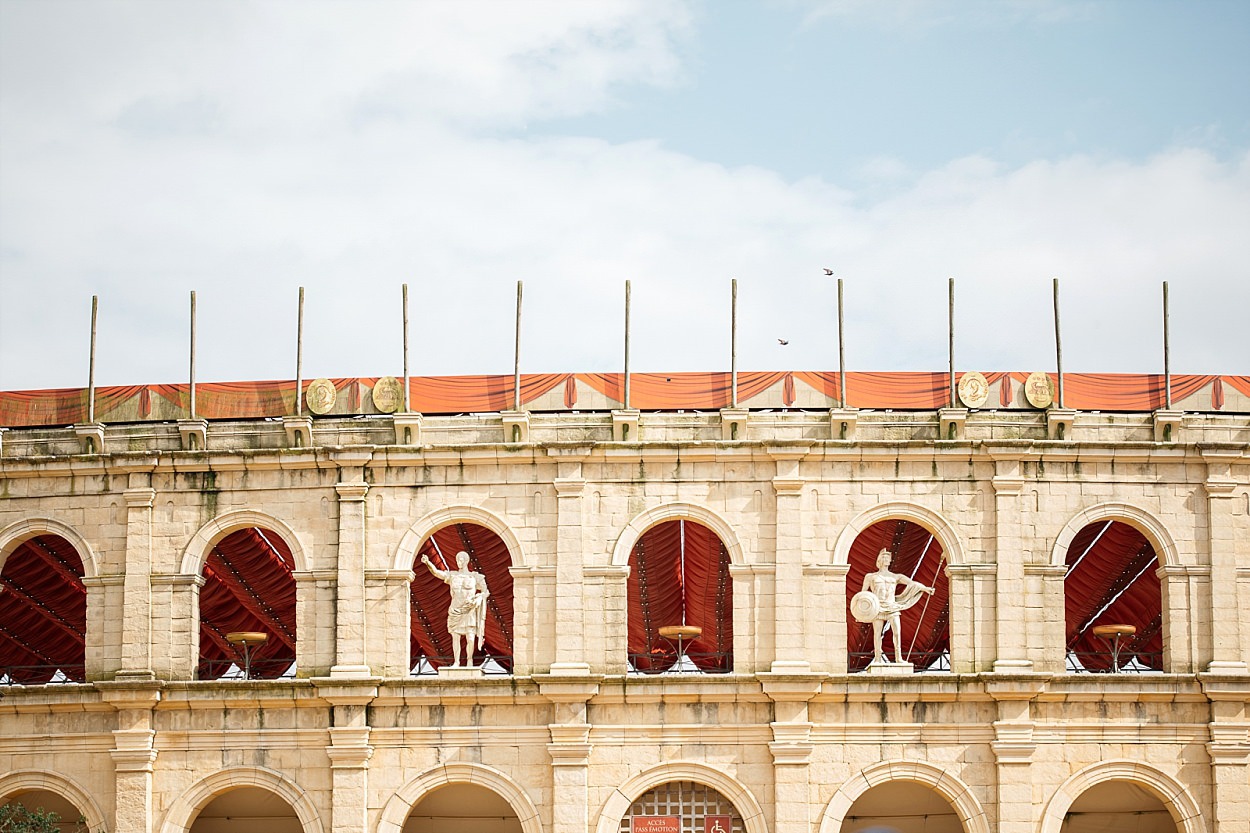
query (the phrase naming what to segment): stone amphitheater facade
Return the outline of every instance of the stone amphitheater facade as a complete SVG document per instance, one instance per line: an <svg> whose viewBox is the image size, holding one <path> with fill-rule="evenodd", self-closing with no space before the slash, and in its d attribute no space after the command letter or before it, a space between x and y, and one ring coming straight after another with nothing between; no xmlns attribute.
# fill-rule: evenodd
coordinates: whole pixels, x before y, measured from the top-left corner
<svg viewBox="0 0 1250 833"><path fill-rule="evenodd" d="M243 787L276 795L304 833L419 830L413 811L442 789L464 784L503 801L523 833L608 833L627 829L633 803L669 783L707 786L732 806L734 833L840 833L861 797L903 782L931 793L964 833L1059 833L1075 801L1103 783L1129 783L1151 796L1181 833L1250 831L1250 416L1235 414L1071 414L1061 440L1046 413L725 411L696 413L525 413L121 424L102 427L9 429L0 436L0 562L32 536L59 535L81 556L86 594L85 683L0 686L0 800L34 790L58 795L79 811L90 830L142 833L188 831L215 800ZM625 641L630 549L649 528L675 518L705 525L725 544L733 588L732 672L630 674ZM899 676L849 673L847 579L852 542L869 526L889 518L919 523L942 545L949 585L949 669ZM511 674L411 674L409 588L420 543L449 523L477 523L506 543L514 585L514 653ZM1162 674L1070 674L1065 663L1064 605L1067 547L1083 527L1111 519L1140 531L1158 555L1164 652ZM296 587L297 671L289 678L197 680L199 593L208 552L234 530L259 527L280 536L292 554Z"/></svg>

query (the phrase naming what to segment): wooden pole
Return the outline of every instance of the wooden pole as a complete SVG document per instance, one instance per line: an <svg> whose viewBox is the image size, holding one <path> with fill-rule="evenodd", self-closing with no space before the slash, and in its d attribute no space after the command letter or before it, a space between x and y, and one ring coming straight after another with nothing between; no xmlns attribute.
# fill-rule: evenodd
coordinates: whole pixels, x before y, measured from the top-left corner
<svg viewBox="0 0 1250 833"><path fill-rule="evenodd" d="M409 328L408 305L408 283L403 283L402 288L402 313L403 335L403 413L410 413L410 387L409 364Z"/></svg>
<svg viewBox="0 0 1250 833"><path fill-rule="evenodd" d="M630 409L631 390L630 385L630 320L631 298L631 282L627 279L625 283L624 364L623 391L623 406L626 411Z"/></svg>
<svg viewBox="0 0 1250 833"><path fill-rule="evenodd" d="M844 317L843 294L843 279L839 278L837 283L838 315L838 338L839 360L839 385L840 401L842 409L848 407L847 401L846 377L844 351Z"/></svg>
<svg viewBox="0 0 1250 833"><path fill-rule="evenodd" d="M1064 389L1060 319L1060 307L1059 280L1056 276L1053 280L1053 296L1057 377L1057 402L1060 409L1065 408Z"/></svg>
<svg viewBox="0 0 1250 833"><path fill-rule="evenodd" d="M298 292L297 335L296 387L296 416L302 416L302 353L304 306L304 287L300 286Z"/></svg>
<svg viewBox="0 0 1250 833"><path fill-rule="evenodd" d="M197 410L196 403L196 327L197 323L196 306L196 291L190 290L190 354L189 377L189 418L195 419Z"/></svg>
<svg viewBox="0 0 1250 833"><path fill-rule="evenodd" d="M89 358L88 403L87 423L95 423L95 373L98 305L98 295L92 295Z"/></svg>
<svg viewBox="0 0 1250 833"><path fill-rule="evenodd" d="M517 280L517 289L515 333L514 354L514 410L521 411L521 385L520 380L519 357L521 326L521 319L523 288L523 281Z"/></svg>
<svg viewBox="0 0 1250 833"><path fill-rule="evenodd" d="M948 280L948 345L949 367L950 407L954 409L957 405L957 389L955 375L954 347L955 341L955 279L951 276Z"/></svg>
<svg viewBox="0 0 1250 833"><path fill-rule="evenodd" d="M1163 281L1162 287L1163 293L1163 335L1165 390L1165 409L1172 410L1172 390L1170 368L1169 319L1169 289L1167 281Z"/></svg>
<svg viewBox="0 0 1250 833"><path fill-rule="evenodd" d="M736 348L737 326L737 278L731 280L731 407L738 408L737 352Z"/></svg>

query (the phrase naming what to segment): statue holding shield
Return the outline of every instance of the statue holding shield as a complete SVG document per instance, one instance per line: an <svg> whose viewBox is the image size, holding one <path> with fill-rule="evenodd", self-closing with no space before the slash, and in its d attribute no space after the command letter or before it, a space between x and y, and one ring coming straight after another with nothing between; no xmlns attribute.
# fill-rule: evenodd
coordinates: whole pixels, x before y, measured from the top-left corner
<svg viewBox="0 0 1250 833"><path fill-rule="evenodd" d="M874 658L871 665L887 663L883 649L883 628L888 621L893 637L896 663L903 664L901 649L902 640L900 620L901 612L915 605L923 594L934 594L934 588L922 584L904 575L891 572L892 552L882 548L876 559L877 571L866 574L861 592L855 594L850 601L850 612L859 623L872 623L874 635ZM904 587L902 593L898 593L898 587L901 583Z"/></svg>

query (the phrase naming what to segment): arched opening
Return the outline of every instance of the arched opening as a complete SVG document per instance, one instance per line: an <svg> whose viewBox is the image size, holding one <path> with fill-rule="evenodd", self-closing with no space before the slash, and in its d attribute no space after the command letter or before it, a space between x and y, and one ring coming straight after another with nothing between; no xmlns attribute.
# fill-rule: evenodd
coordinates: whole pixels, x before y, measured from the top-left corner
<svg viewBox="0 0 1250 833"><path fill-rule="evenodd" d="M85 677L86 590L83 581L84 571L81 556L67 540L57 535L47 534L32 537L17 545L4 562L0 575L0 683L41 684L53 682L83 682Z"/></svg>
<svg viewBox="0 0 1250 833"><path fill-rule="evenodd" d="M457 569L456 555L460 552L468 554L468 569L484 576L488 594L484 614L485 641L481 650L475 650L471 664L482 668L489 673L511 673L513 665L513 580L510 571L512 559L506 544L494 531L475 523L455 523L440 528L422 542L417 549L411 593L411 666L414 674L431 673L453 661L452 641L448 628L448 611L451 601L451 591L447 584L430 572L421 561L423 555L439 570L451 572Z"/></svg>
<svg viewBox="0 0 1250 833"><path fill-rule="evenodd" d="M941 795L927 785L915 781L895 780L872 787L857 798L844 817L840 833L965 833L965 829L954 807Z"/></svg>
<svg viewBox="0 0 1250 833"><path fill-rule="evenodd" d="M222 793L209 802L198 814L189 828L189 833L245 833L262 830L266 833L302 833L303 828L293 807L285 800L271 791L257 787L237 787Z"/></svg>
<svg viewBox="0 0 1250 833"><path fill-rule="evenodd" d="M451 783L432 790L413 807L402 828L403 833L522 833L522 824L516 812L506 799L484 786L464 783Z"/></svg>
<svg viewBox="0 0 1250 833"><path fill-rule="evenodd" d="M941 543L932 532L916 522L902 519L886 519L867 527L855 539L849 551L846 590L848 611L852 597L865 589L865 578L876 570L879 553L886 549L891 555L889 571L934 589L933 595L921 594L916 603L900 613L901 634L896 634L888 623L883 626L883 651L889 659L894 660L896 644L904 662L911 662L916 670L949 671L949 586L944 568L945 556ZM847 643L849 671L864 670L874 659L874 630L872 624L859 622L848 614ZM897 587L902 591L907 585L900 583Z"/></svg>
<svg viewBox="0 0 1250 833"><path fill-rule="evenodd" d="M0 799L0 830L24 830L28 829L49 830L54 829L63 833L88 830L84 814L71 801L52 791L39 789L18 792ZM39 825L22 826L21 820L39 818Z"/></svg>
<svg viewBox="0 0 1250 833"><path fill-rule="evenodd" d="M1060 833L1178 833L1178 828L1165 804L1153 791L1143 785L1124 780L1111 780L1094 785L1080 795L1071 805L1065 814Z"/></svg>
<svg viewBox="0 0 1250 833"><path fill-rule="evenodd" d="M283 538L269 529L250 527L231 532L214 544L203 568L204 584L199 593L200 641L197 675L200 680L244 676L245 665L250 665L251 678L272 679L293 674L296 660L296 635L294 561L289 547ZM237 634L264 634L264 641L250 640L245 644L237 639Z"/></svg>
<svg viewBox="0 0 1250 833"><path fill-rule="evenodd" d="M641 534L629 555L627 654L632 671L651 674L667 671L697 671L724 674L733 670L733 589L729 568L730 558L724 542L709 528L694 521L679 519L659 523ZM689 629L684 636L675 636L667 629L682 626Z"/></svg>
<svg viewBox="0 0 1250 833"><path fill-rule="evenodd" d="M1138 529L1122 521L1103 520L1085 526L1075 535L1066 553L1065 600L1067 667L1070 672L1163 671L1163 635L1161 582L1157 573L1159 561L1153 545Z"/></svg>
<svg viewBox="0 0 1250 833"><path fill-rule="evenodd" d="M654 787L633 801L620 821L619 833L745 833L745 826L739 811L730 800L713 787L695 781L671 781Z"/></svg>

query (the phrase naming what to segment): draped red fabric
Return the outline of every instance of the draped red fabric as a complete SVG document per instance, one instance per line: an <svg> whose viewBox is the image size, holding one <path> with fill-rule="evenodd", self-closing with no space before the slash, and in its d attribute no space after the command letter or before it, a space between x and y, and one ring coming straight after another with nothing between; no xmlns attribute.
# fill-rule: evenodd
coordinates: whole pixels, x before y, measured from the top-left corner
<svg viewBox="0 0 1250 833"><path fill-rule="evenodd" d="M871 662L873 653L873 630L871 624L858 623L848 614L851 596L862 590L865 576L876 569L876 558L881 549L887 549L894 553L890 571L908 576L935 589L934 595L924 597L915 605L901 614L903 641L901 645L904 660L911 662L918 668L927 668L949 648L949 592L941 544L926 528L907 520L887 519L868 527L857 537L850 550L846 592L847 605L849 670L859 672ZM887 630L883 637L883 649L892 660L895 635Z"/></svg>
<svg viewBox="0 0 1250 833"><path fill-rule="evenodd" d="M426 413L472 413L491 412L512 409L515 403L515 378L511 375L478 375L474 376L452 376L410 377L410 400L413 411ZM565 381L568 374L522 374L520 391L523 404L546 394Z"/></svg>
<svg viewBox="0 0 1250 833"><path fill-rule="evenodd" d="M645 673L659 673L672 667L677 661L676 645L658 634L661 627L686 624L702 628L701 636L682 646L686 654L697 667L710 672L732 671L732 583L730 579L728 553L720 539L709 529L697 523L677 520L661 523L645 532L634 546L629 560L627 649L633 668Z"/></svg>
<svg viewBox="0 0 1250 833"><path fill-rule="evenodd" d="M1083 410L1125 411L1151 411L1163 408L1166 401L1165 377L1160 374L1118 374L1064 373L1065 407ZM1218 377L1208 375L1172 375L1171 380L1173 402L1190 397Z"/></svg>
<svg viewBox="0 0 1250 833"><path fill-rule="evenodd" d="M1074 653L1087 670L1104 671L1111 668L1111 648L1107 641L1093 634L1092 627L1102 624L1130 624L1137 628L1137 634L1122 645L1120 653L1121 666L1134 658L1145 667L1162 670L1162 615L1161 584L1156 572L1159 565L1153 547L1139 531L1124 522L1108 521L1088 525L1077 533L1068 549L1066 560L1069 570L1065 580L1066 635L1067 650Z"/></svg>
<svg viewBox="0 0 1250 833"><path fill-rule="evenodd" d="M481 664L488 656L509 672L513 663L513 583L511 573L512 559L504 541L492 531L478 524L462 523L440 528L418 548L411 588L411 664L414 668L423 657L435 669L451 663L453 655L451 638L447 628L447 612L450 602L450 588L431 573L420 560L424 554L438 569L455 571L456 554L461 551L469 553L469 568L484 575L488 590L484 651L475 651L474 664Z"/></svg>
<svg viewBox="0 0 1250 833"><path fill-rule="evenodd" d="M205 584L200 591L200 649L198 679L217 679L234 664L242 665L242 650L227 642L226 635L233 632L249 631L264 632L268 637L266 642L251 649L252 676L262 678L276 678L287 672L296 659L296 638L294 562L286 542L273 531L251 528L230 533L213 547L204 567Z"/></svg>
<svg viewBox="0 0 1250 833"><path fill-rule="evenodd" d="M69 542L58 536L46 535L32 538L22 543L9 555L0 574L0 648L0 676L6 675L15 683L36 685L48 682L60 671L66 678L76 682L84 682L86 599L81 558Z"/></svg>

